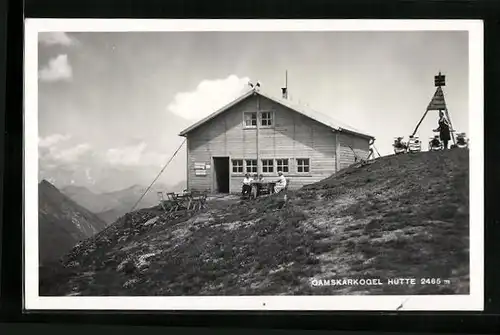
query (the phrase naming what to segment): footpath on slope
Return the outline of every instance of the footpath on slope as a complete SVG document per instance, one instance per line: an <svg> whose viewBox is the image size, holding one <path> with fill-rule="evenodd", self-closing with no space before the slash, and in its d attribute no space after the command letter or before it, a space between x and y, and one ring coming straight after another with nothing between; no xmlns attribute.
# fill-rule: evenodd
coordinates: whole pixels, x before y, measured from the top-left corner
<svg viewBox="0 0 500 335"><path fill-rule="evenodd" d="M441 294L467 294L469 290L469 219L468 150L457 149L443 152L427 152L381 158L366 166L348 168L331 177L291 193L287 204L284 208L281 198L271 197L251 201L229 200L211 201L208 209L189 217L167 220L159 207L141 210L128 214L101 233L77 246L58 264L43 267L40 271L40 295L278 295ZM409 278L440 278L450 282L439 285L418 285L409 286L385 285L313 286L311 279L377 278L384 282L391 278Z"/></svg>

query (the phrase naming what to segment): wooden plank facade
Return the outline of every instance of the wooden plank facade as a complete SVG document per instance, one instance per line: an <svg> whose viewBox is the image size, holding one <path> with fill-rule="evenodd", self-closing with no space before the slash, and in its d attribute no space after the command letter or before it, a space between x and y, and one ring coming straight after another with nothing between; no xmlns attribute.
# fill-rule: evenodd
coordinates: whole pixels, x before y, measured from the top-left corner
<svg viewBox="0 0 500 335"><path fill-rule="evenodd" d="M319 181L352 164L355 160L353 149L359 157L366 158L369 153L369 137L356 135L338 131L255 92L221 113L181 135L187 136L187 187L192 190L208 190L212 192L231 193L241 192L242 181L245 173L262 173L265 179L276 179L278 170L283 171L284 175L291 180L290 188L298 188L304 185Z"/></svg>

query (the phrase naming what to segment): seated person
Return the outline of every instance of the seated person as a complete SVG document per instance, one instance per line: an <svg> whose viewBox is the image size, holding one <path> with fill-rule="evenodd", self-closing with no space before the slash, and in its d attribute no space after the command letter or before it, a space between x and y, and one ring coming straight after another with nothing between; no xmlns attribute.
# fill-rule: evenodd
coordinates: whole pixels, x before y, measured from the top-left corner
<svg viewBox="0 0 500 335"><path fill-rule="evenodd" d="M257 180L260 182L263 182L264 180L264 178L262 174L259 175Z"/></svg>
<svg viewBox="0 0 500 335"><path fill-rule="evenodd" d="M278 193L284 189L285 189L287 181L286 180L286 179L281 171L278 171L278 175L279 177L274 188L274 193Z"/></svg>
<svg viewBox="0 0 500 335"><path fill-rule="evenodd" d="M249 176L248 172L243 179L242 191L242 195L245 195L250 193L251 191L251 184L253 181L253 179Z"/></svg>

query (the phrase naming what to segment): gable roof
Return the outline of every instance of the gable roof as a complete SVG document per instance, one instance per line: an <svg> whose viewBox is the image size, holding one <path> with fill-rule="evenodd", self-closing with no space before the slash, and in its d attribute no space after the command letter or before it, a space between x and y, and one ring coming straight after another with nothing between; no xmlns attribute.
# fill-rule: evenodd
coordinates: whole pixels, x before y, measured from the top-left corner
<svg viewBox="0 0 500 335"><path fill-rule="evenodd" d="M344 132L370 139L374 139L373 136L362 131L356 129L342 122L320 113L314 110L309 107L297 104L289 100L275 97L267 93L256 87L256 88L251 89L239 97L228 104L182 131L178 136L185 136L190 132L205 123L228 110L230 108L249 97L255 94L262 96L272 101L320 123L330 128L334 131Z"/></svg>

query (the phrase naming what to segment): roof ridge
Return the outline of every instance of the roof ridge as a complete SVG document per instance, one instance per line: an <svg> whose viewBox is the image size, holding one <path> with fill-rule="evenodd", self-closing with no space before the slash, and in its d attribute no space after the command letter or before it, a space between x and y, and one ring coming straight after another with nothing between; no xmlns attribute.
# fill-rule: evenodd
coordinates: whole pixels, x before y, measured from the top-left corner
<svg viewBox="0 0 500 335"><path fill-rule="evenodd" d="M259 87L256 86L245 91L238 97L209 115L193 124L189 127L182 131L179 135L184 136L189 132L215 117L248 97L252 94L258 94L290 109L298 113L310 118L331 128L337 131L344 131L356 134L365 137L374 138L373 136L365 132L352 127L346 123L342 121L320 112L315 109L293 101L288 99L279 98L271 94Z"/></svg>
<svg viewBox="0 0 500 335"><path fill-rule="evenodd" d="M329 125L333 128L337 128L337 130L345 130L349 131L350 130L357 133L371 137L373 137L364 131L353 127L349 125L345 122L341 120L326 114L313 107L290 100L277 97L264 91L262 91L263 95L270 99L281 103L292 109L297 111L298 108L302 109L306 109L316 115L316 116L325 118L324 122L325 121L332 121L333 123L337 123L337 125ZM316 121L320 121L314 118ZM292 108L295 106L297 108Z"/></svg>

